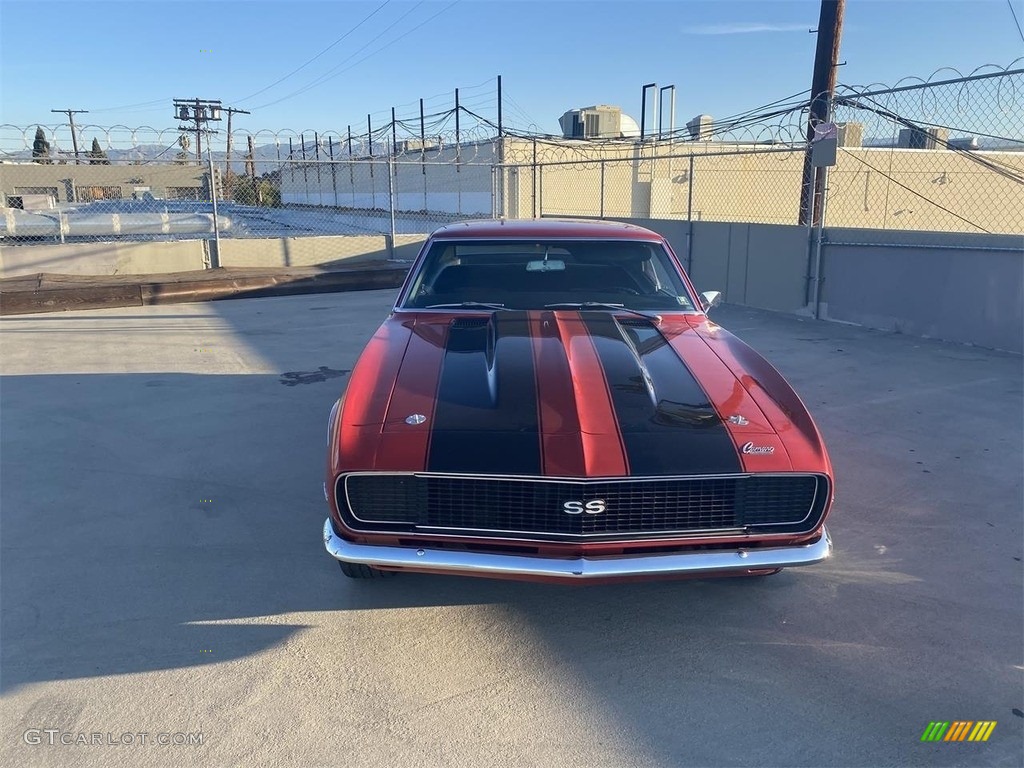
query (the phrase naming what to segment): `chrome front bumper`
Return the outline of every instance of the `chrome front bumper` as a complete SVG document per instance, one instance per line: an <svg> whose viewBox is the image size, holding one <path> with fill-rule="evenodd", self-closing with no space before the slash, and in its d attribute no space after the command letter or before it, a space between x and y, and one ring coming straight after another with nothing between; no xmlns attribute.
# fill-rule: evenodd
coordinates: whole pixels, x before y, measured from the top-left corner
<svg viewBox="0 0 1024 768"><path fill-rule="evenodd" d="M679 574L709 574L772 569L811 565L822 561L830 556L833 544L825 528L817 541L804 545L769 548L703 551L688 553L654 554L567 558L540 557L434 549L355 544L337 536L329 519L324 524L323 535L326 551L335 559L376 567L473 573L498 577L515 576L577 580L642 576L667 576Z"/></svg>

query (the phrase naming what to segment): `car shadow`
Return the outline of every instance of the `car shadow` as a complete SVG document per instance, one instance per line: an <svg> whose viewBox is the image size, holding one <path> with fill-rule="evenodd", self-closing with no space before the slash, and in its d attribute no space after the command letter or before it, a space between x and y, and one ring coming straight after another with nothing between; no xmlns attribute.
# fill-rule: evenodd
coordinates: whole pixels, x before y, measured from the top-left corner
<svg viewBox="0 0 1024 768"><path fill-rule="evenodd" d="M207 666L252 657L286 646L301 633L315 629L341 641L362 613L405 619L407 610L481 605L494 615L488 624L458 628L469 655L494 655L496 673L512 682L515 701L550 690L578 692L569 706L600 713L602 727L633 745L638 764L722 764L723 744L738 764L918 764L931 757L913 751L928 717L948 717L951 700L969 718L1022 706L1004 667L976 660L1015 658L1019 612L1020 572L1013 514L994 502L1006 495L993 483L973 489L971 516L963 515L965 493L922 474L916 462L954 459L924 456L946 425L923 419L899 437L914 449L900 460L883 430L899 403L885 391L858 393L878 399L873 412L818 406L842 479L835 561L766 578L668 581L597 586L556 585L415 574L368 582L346 580L323 550L320 534L326 510L321 491L327 416L362 345L387 310L382 297L376 315L351 318L344 295L301 299L306 325L284 327L265 302L226 302L208 306L273 372L233 375L226 363L190 373L42 374L7 376L2 380L0 601L3 606L0 690L8 694L28 684ZM806 378L797 389L817 396L817 384L831 376L833 391L868 381L873 370L896 376L889 357L846 369L830 362L837 354L830 345L786 340L804 351L779 355ZM374 636L359 640L383 654L405 654L406 687L474 665L442 647L439 667L429 637L421 644ZM919 551L945 552L955 520L955 536L978 543L957 557L925 558ZM951 362L932 369L908 352L898 364L940 381ZM159 316L134 311L131 324L110 331L150 333ZM861 331L841 329L845 357L860 354ZM945 408L948 389L917 392L926 407ZM978 435L1006 413L997 401L988 415L974 415ZM996 458L1004 471L1020 458L1019 436ZM78 314L51 323L63 333L86 325ZM723 310L720 321L738 318L754 326L762 317ZM358 657L324 647L331 663L347 663ZM872 549L878 540L903 553L898 557ZM501 699L487 715L498 717L509 702ZM988 377L1001 383L1010 360ZM303 334L320 334L296 353ZM1001 528L985 528L984 509ZM970 562L985 551L985 568ZM586 735L601 733L586 719Z"/></svg>

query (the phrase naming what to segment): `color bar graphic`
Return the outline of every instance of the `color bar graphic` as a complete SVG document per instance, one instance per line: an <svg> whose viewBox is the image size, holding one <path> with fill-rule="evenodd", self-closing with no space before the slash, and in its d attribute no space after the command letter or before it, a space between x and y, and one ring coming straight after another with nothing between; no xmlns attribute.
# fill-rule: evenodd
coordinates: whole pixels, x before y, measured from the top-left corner
<svg viewBox="0 0 1024 768"><path fill-rule="evenodd" d="M958 742L967 741L982 742L988 740L998 721L930 721L920 739L923 742L953 741Z"/></svg>

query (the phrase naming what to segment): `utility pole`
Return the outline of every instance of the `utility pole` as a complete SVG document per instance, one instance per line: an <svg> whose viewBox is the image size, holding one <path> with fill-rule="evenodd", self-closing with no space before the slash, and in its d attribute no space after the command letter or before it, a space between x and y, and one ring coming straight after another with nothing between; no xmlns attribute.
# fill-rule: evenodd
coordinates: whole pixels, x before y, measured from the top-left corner
<svg viewBox="0 0 1024 768"><path fill-rule="evenodd" d="M255 156L254 139L252 135L247 136L248 142L248 154L245 165L247 175L254 180L256 175L255 170Z"/></svg>
<svg viewBox="0 0 1024 768"><path fill-rule="evenodd" d="M186 126L179 126L179 131L194 131L196 135L196 154L198 162L202 163L202 155L201 138L204 124L211 121L221 121L221 100L203 100L197 99L173 99L174 117L183 122L194 122L196 127Z"/></svg>
<svg viewBox="0 0 1024 768"><path fill-rule="evenodd" d="M814 127L830 119L830 109L835 88L845 5L845 0L821 0L817 39L811 90L811 99L806 137L807 145L802 178L799 224L806 226L819 221L822 213L824 190L824 169L812 167L810 146L814 136Z"/></svg>
<svg viewBox="0 0 1024 768"><path fill-rule="evenodd" d="M226 107L223 111L227 113L226 161L226 176L228 184L230 184L231 170L230 162L233 144L232 131L232 115L236 113L241 114L251 114L250 112L240 109L230 107Z"/></svg>
<svg viewBox="0 0 1024 768"><path fill-rule="evenodd" d="M79 151L75 126L74 121L74 114L88 113L88 110L80 110L66 109L64 110L52 109L51 112L65 114L68 116L72 138L73 147L75 158L75 165L79 164Z"/></svg>

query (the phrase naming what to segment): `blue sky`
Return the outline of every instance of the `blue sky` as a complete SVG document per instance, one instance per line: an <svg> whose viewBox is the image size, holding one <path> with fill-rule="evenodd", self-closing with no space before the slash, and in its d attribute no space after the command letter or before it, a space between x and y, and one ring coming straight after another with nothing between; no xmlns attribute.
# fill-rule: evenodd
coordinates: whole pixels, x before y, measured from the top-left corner
<svg viewBox="0 0 1024 768"><path fill-rule="evenodd" d="M120 2L1 0L0 5L0 122L19 125L60 123L52 108L89 109L80 124L169 127L175 125L169 100L175 97L212 98L253 112L235 119L243 129L365 130L367 112L376 125L387 122L392 105L408 116L418 112L417 99L426 97L428 111L451 108L453 88L459 87L465 106L495 119L494 76L503 75L506 123L556 133L557 119L566 109L598 103L617 104L638 119L642 83L676 84L679 123L701 112L724 117L809 88L819 6L817 0L615 2L596 0L572 2L461 0L342 2L124 0ZM910 75L925 77L942 66L967 72L986 63L1005 65L1024 54L1024 46L1006 0L848 0L842 49L841 83L893 82ZM348 36L291 76L286 77L348 32ZM1024 24L1024 2L1013 0L1018 19Z"/></svg>

